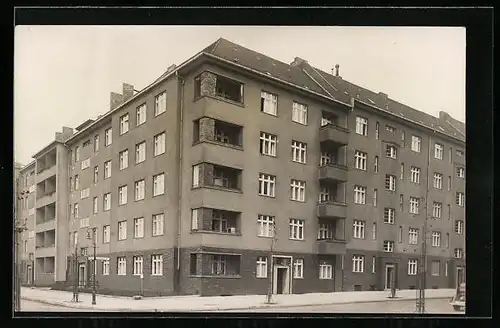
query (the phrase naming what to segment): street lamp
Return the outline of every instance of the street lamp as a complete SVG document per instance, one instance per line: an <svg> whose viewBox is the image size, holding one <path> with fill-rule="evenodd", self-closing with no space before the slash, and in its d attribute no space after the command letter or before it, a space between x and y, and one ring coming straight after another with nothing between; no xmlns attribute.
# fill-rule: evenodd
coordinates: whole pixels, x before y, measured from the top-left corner
<svg viewBox="0 0 500 328"><path fill-rule="evenodd" d="M276 233L276 227L274 221L271 228L272 234L270 249L269 256L270 263L269 268L269 277L268 281L269 281L267 294L266 297L266 301L267 305L272 303L273 285L273 255L273 250L276 238L277 238Z"/></svg>
<svg viewBox="0 0 500 328"><path fill-rule="evenodd" d="M21 239L21 235L23 231L28 230L24 222L20 222L19 216L19 212L17 209L17 202L14 206L14 230L15 252L15 259L14 257L15 265L15 270L14 285L15 289L14 296L14 311L20 311L21 307L20 301L21 299L20 294L21 290L20 263L21 261L19 245ZM24 191L17 194L17 199L18 201L23 200L28 196L28 192Z"/></svg>
<svg viewBox="0 0 500 328"><path fill-rule="evenodd" d="M96 268L97 270L96 263L96 228L90 228L88 229L87 230L87 239L92 239L93 253L93 267L92 278L93 276L92 283L92 305L96 305Z"/></svg>

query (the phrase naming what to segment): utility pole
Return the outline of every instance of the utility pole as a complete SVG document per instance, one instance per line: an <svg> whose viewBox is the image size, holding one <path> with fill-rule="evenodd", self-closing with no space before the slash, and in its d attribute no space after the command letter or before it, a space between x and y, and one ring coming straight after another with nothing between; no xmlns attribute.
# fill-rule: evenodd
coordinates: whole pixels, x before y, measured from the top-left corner
<svg viewBox="0 0 500 328"><path fill-rule="evenodd" d="M272 303L273 285L273 250L276 237L276 231L275 224L273 221L272 230L272 236L270 249L269 258L269 263L270 263L268 272L269 276L268 282L269 281L267 294L266 297L266 301L267 305Z"/></svg>
<svg viewBox="0 0 500 328"><path fill-rule="evenodd" d="M72 302L79 302L78 298L79 294L78 287L79 289L78 274L78 253L77 236L75 236L75 241L74 260L74 276L73 293L73 297Z"/></svg>
<svg viewBox="0 0 500 328"><path fill-rule="evenodd" d="M14 210L14 243L15 241L14 250L14 260L15 264L14 281L14 289L15 287L14 296L14 311L21 311L21 279L20 275L21 271L20 268L21 264L21 260L19 244L21 240L22 232L28 229L27 228L24 222L20 222L19 216L19 212L17 209L17 202L24 199L27 193L23 191L17 195L15 199Z"/></svg>
<svg viewBox="0 0 500 328"><path fill-rule="evenodd" d="M93 229L87 229L87 239L92 239L93 250L93 254L92 281L92 305L96 305L96 253L96 228L91 228Z"/></svg>

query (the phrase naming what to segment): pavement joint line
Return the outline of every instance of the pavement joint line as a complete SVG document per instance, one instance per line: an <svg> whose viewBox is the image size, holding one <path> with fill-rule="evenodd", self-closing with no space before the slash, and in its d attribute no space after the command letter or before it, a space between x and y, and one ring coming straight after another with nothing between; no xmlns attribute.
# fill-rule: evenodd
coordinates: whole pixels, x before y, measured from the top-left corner
<svg viewBox="0 0 500 328"><path fill-rule="evenodd" d="M253 309L276 308L289 308L313 306L321 306L349 304L356 304L384 302L389 301L389 302L406 301L413 301L413 298L407 298L401 297L397 299L386 298L386 299L353 301L330 302L310 304L281 305L279 304L255 305L246 307L230 308L195 309L191 309L179 311L168 309L141 309L137 312L209 312L217 311L238 310ZM76 304L66 303L63 301L50 301L31 297L21 296L21 299L44 304L55 305L68 308L74 308L91 310L113 312L132 312L138 309L125 308L113 309L109 309ZM450 297L440 296L431 297L427 297L427 299L447 299Z"/></svg>

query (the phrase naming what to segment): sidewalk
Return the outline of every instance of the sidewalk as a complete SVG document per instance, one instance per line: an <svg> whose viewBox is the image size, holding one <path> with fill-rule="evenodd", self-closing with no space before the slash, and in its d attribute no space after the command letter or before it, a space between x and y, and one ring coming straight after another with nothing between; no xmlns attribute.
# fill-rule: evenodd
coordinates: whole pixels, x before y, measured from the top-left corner
<svg viewBox="0 0 500 328"><path fill-rule="evenodd" d="M71 302L72 292L50 290L44 289L33 289L22 287L21 292L21 298L27 300L66 307L101 311L122 312L134 311L139 312L149 312L153 311L166 312L205 311L230 310L240 310L273 307L279 311L279 307L291 307L315 305L322 305L387 301L416 300L418 290L399 290L396 295L397 299L389 299L389 291L368 291L300 294L282 295L273 295L274 304L265 304L266 295L220 296L209 297L191 296L178 296L145 298L141 300L135 300L130 297L124 297L104 295L97 295L97 305L91 305L91 294L85 293L79 293L79 303ZM455 294L455 289L428 289L426 293L426 299L450 298Z"/></svg>

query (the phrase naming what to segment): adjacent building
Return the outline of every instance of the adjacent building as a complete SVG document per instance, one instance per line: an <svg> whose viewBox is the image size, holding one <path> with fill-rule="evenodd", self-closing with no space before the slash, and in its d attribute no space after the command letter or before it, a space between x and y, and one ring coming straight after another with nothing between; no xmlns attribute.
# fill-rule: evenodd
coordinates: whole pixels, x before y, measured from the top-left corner
<svg viewBox="0 0 500 328"><path fill-rule="evenodd" d="M77 280L82 286L89 285L94 269L100 292L120 294L143 293L147 295L190 294L212 295L265 294L271 284L274 293L330 292L350 290L384 290L394 284L400 289L417 288L417 273L422 264L420 253L425 236L427 241L427 288L449 288L465 278L465 126L445 113L434 117L401 104L382 93L375 93L343 80L337 67L330 75L297 58L289 65L220 38L196 55L178 66L173 65L155 82L139 92L124 82L122 94L112 92L110 111L77 127L75 132L68 130L61 142L56 141L36 155L36 218L35 283L46 284L46 274L53 272L52 280L66 286ZM92 255L95 241L97 260L95 266Z"/></svg>

